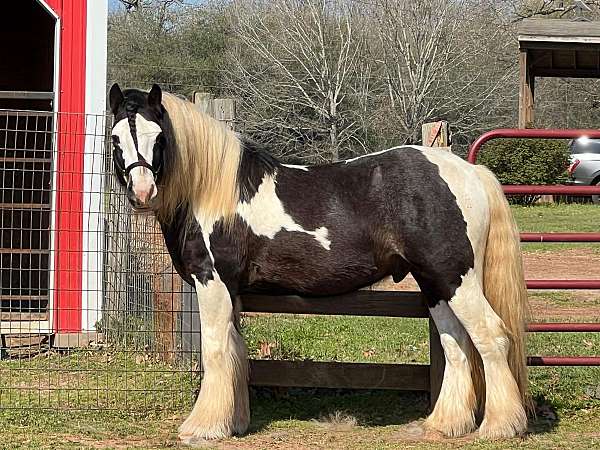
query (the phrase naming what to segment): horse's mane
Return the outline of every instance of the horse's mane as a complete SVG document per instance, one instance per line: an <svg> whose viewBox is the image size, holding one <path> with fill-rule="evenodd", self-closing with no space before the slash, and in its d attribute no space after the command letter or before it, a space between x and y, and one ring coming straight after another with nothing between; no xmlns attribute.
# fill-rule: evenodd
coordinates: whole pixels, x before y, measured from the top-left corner
<svg viewBox="0 0 600 450"><path fill-rule="evenodd" d="M175 142L170 144L167 151L174 152L174 159L166 176L163 188L163 198L161 206L157 212L162 219L170 221L177 208L187 203L189 214L201 219L209 225L222 218L226 224L233 219L239 197L237 177L241 154L241 144L236 134L220 122L197 110L193 104L168 93L163 93L162 102L168 114L173 131Z"/></svg>

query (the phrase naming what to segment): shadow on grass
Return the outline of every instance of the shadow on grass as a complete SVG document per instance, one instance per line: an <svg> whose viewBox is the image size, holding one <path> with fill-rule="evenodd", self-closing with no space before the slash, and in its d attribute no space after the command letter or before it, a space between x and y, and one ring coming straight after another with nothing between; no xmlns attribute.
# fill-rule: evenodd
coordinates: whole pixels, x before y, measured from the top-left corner
<svg viewBox="0 0 600 450"><path fill-rule="evenodd" d="M429 410L429 396L425 393L373 390L273 388L255 388L251 389L251 405L252 417L249 433L264 431L274 422L286 420L308 421L317 420L339 413L354 417L358 426L370 427L406 424L426 417ZM530 420L528 433L533 434L544 434L554 431L561 422L556 408L541 395L534 398L536 416Z"/></svg>
<svg viewBox="0 0 600 450"><path fill-rule="evenodd" d="M251 388L251 404L252 418L249 433L265 430L274 422L282 420L298 420L302 421L319 420L330 415L342 413L355 418L358 426L374 426L401 425L425 417L429 407L429 401L428 394L424 393L374 390L320 389L308 388L304 389L294 388L280 389L266 388Z"/></svg>
<svg viewBox="0 0 600 450"><path fill-rule="evenodd" d="M535 434L542 434L551 432L559 426L560 418L556 409L555 406L542 395L538 395L534 397L536 416L530 420L528 432Z"/></svg>

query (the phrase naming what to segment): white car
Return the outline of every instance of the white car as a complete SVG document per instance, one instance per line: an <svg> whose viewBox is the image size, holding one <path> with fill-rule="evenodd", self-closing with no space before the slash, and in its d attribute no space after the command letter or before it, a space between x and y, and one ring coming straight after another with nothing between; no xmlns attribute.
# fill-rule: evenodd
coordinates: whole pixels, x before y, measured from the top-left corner
<svg viewBox="0 0 600 450"><path fill-rule="evenodd" d="M600 139L591 139L583 137L570 142L569 146L571 155L571 164L567 170L574 185L591 185L600 186ZM600 195L593 195L592 202L596 204L600 204Z"/></svg>

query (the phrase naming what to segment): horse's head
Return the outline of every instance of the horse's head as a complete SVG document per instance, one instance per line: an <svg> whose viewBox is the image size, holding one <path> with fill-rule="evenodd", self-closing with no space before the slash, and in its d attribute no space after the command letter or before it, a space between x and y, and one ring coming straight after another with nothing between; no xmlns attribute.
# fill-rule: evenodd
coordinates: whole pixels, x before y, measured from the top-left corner
<svg viewBox="0 0 600 450"><path fill-rule="evenodd" d="M158 193L158 184L163 173L166 142L163 132L163 122L165 115L165 111L161 103L162 99L162 93L160 87L155 83L149 93L133 89L122 91L116 83L111 87L109 97L110 107L114 117L114 124L112 130L113 158L116 174L119 181L127 190L128 199L135 208L141 209L150 208Z"/></svg>

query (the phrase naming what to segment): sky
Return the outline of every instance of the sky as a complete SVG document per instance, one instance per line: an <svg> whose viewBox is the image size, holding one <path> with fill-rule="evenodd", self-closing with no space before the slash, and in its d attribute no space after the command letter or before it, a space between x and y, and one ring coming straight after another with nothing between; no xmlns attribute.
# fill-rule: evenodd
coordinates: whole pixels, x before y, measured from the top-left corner
<svg viewBox="0 0 600 450"><path fill-rule="evenodd" d="M122 5L118 0L108 0L108 4L109 10L113 10L118 7Z"/></svg>
<svg viewBox="0 0 600 450"><path fill-rule="evenodd" d="M108 0L108 5L109 11L111 11L120 8L124 8L123 4L118 0ZM201 3L202 0L188 0L184 3L189 4L196 4Z"/></svg>

